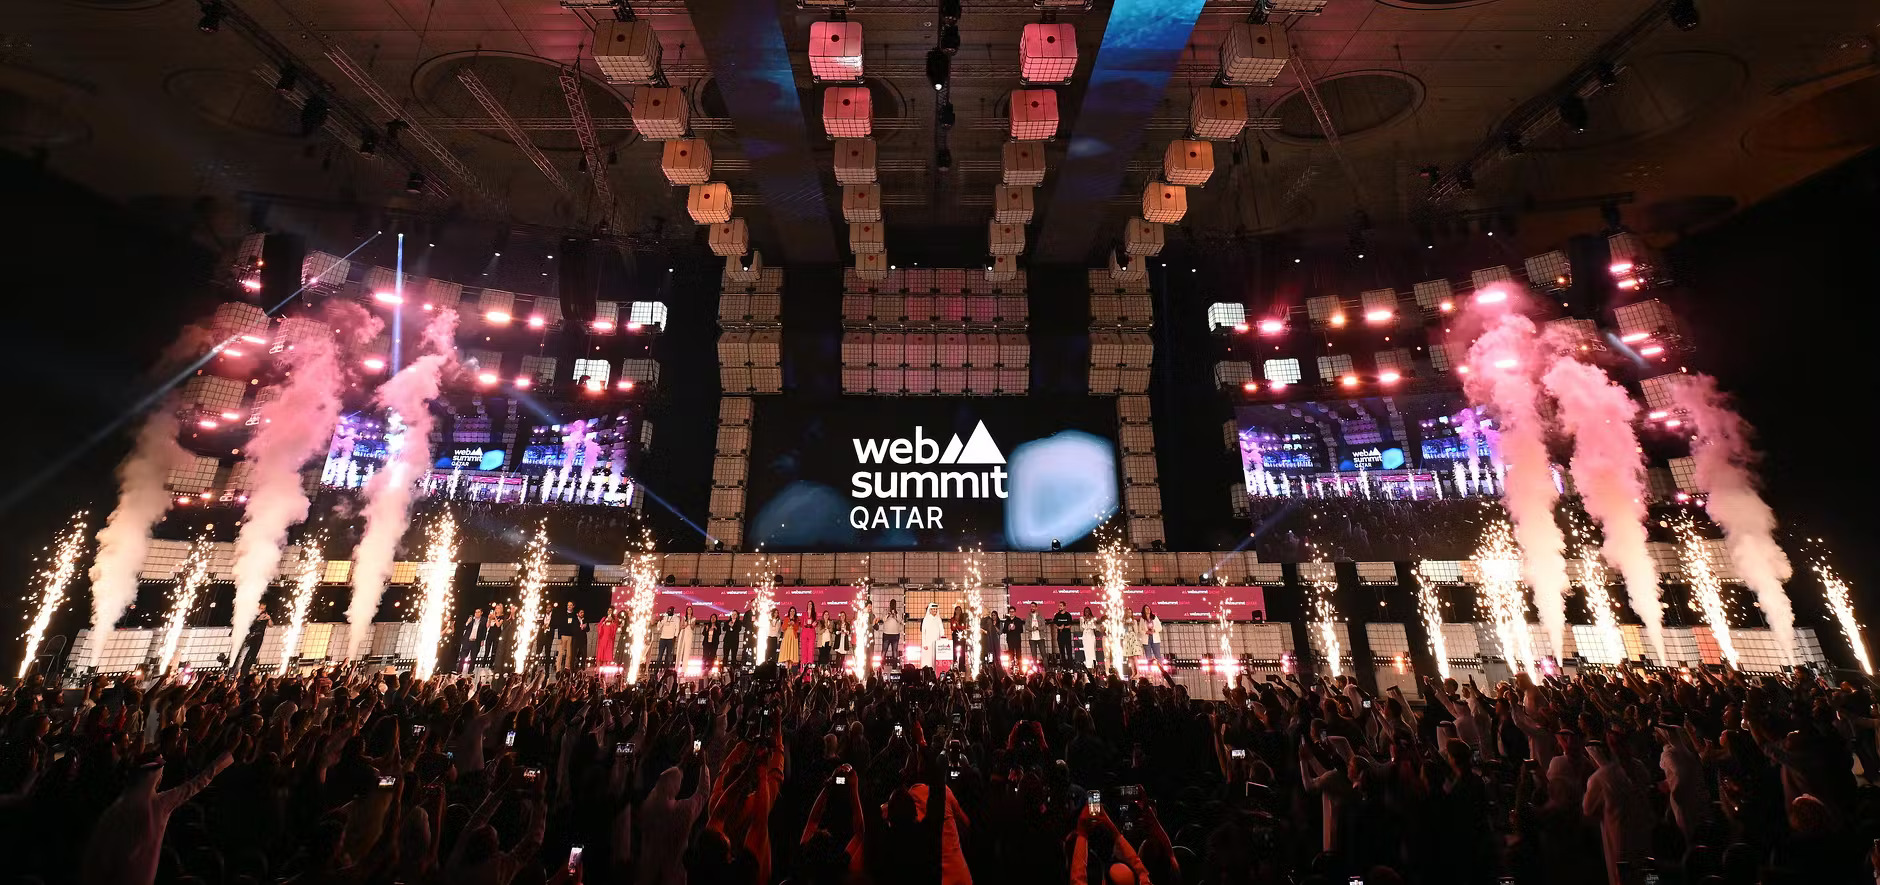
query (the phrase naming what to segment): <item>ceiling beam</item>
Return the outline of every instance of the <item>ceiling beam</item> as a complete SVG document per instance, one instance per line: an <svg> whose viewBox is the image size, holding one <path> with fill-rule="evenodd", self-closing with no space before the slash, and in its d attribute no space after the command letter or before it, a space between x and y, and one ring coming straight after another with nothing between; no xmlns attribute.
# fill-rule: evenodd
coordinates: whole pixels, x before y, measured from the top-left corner
<svg viewBox="0 0 1880 885"><path fill-rule="evenodd" d="M1105 208L1123 184L1127 166L1143 144L1145 128L1163 100L1204 5L1204 0L1116 0L1110 10L1101 42L1071 126L1065 161L1047 180L1048 195L1040 203L1040 222L1033 260L1041 262L1087 262L1098 243L1109 241L1100 227L1109 216Z"/></svg>
<svg viewBox="0 0 1880 885"><path fill-rule="evenodd" d="M824 196L823 178L811 147L811 135L799 96L795 73L782 28L785 21L796 22L798 15L778 0L687 0L692 22L711 62L717 85L759 188L758 197L777 243L757 242L756 247L779 249L788 260L799 263L826 263L839 261L832 216Z"/></svg>

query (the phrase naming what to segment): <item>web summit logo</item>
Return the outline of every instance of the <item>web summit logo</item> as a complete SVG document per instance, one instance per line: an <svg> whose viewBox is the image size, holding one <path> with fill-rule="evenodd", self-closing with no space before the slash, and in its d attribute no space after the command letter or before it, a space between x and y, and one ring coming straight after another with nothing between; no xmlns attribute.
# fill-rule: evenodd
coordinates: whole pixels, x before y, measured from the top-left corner
<svg viewBox="0 0 1880 885"><path fill-rule="evenodd" d="M911 438L887 439L851 439L858 464L939 465L958 467L969 465L991 465L989 469L884 471L858 470L852 474L852 497L859 500L876 499L906 501L1007 498L1005 457L981 421L964 444L955 433L944 449L917 426ZM850 512L851 525L857 529L943 529L944 507L934 504L902 504L874 506L856 505Z"/></svg>

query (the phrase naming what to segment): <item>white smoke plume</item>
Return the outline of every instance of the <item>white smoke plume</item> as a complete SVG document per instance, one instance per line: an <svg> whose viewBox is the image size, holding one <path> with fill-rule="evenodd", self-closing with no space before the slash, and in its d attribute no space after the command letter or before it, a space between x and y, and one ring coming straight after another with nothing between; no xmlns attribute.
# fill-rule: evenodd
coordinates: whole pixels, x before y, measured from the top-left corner
<svg viewBox="0 0 1880 885"><path fill-rule="evenodd" d="M424 331L424 353L381 385L375 399L387 409L388 464L366 483L364 513L367 525L354 553L353 590L348 610L349 634L348 657L359 657L392 570L398 544L408 526L414 485L427 473L431 460L429 435L435 422L428 404L438 396L444 374L458 365L454 337L457 319L455 311L443 309Z"/></svg>
<svg viewBox="0 0 1880 885"><path fill-rule="evenodd" d="M1794 663L1795 636L1793 611L1783 584L1792 574L1791 564L1774 537L1777 521L1773 512L1760 495L1751 469L1758 457L1750 444L1750 428L1729 404L1728 397L1719 390L1714 377L1692 374L1673 387L1676 405L1687 413L1696 430L1692 446L1696 481L1706 497L1706 513L1724 530L1726 550L1737 572L1756 595L1786 663Z"/></svg>
<svg viewBox="0 0 1880 885"><path fill-rule="evenodd" d="M1626 391L1596 367L1565 356L1558 356L1542 380L1559 405L1557 417L1564 430L1574 438L1574 452L1569 469L1587 512L1600 525L1603 536L1601 552L1605 560L1623 575L1631 608L1641 617L1659 663L1669 661L1664 642L1663 619L1657 571L1648 546L1646 496L1643 463L1633 422L1639 408Z"/></svg>
<svg viewBox="0 0 1880 885"><path fill-rule="evenodd" d="M96 640L90 644L86 666L94 666L104 645L102 634L111 630L136 598L140 572L150 545L152 527L161 520L173 501L166 484L170 472L186 463L188 455L177 442L179 423L177 416L178 402L168 397L144 420L127 458L118 466L119 499L97 536L98 550L89 574L92 582L92 626Z"/></svg>
<svg viewBox="0 0 1880 885"><path fill-rule="evenodd" d="M111 631L136 598L140 572L149 549L152 530L173 503L167 484L169 473L187 463L189 455L178 443L180 398L173 394L166 396L144 420L124 461L118 466L119 499L97 535L98 549L89 573L92 584L92 631L101 638L90 644L85 666L95 666L103 647L102 634ZM194 324L187 326L159 360L154 372L161 374L178 369L214 345L209 328Z"/></svg>
<svg viewBox="0 0 1880 885"><path fill-rule="evenodd" d="M1558 658L1566 644L1565 596L1569 586L1564 555L1564 537L1553 515L1557 492L1553 483L1546 445L1546 428L1538 410L1539 387L1535 379L1541 358L1534 326L1525 316L1509 313L1496 318L1470 347L1465 389L1471 398L1491 405L1499 429L1497 444L1492 450L1508 471L1502 481L1502 497L1522 553L1524 578L1532 590L1539 617L1553 645L1549 652Z"/></svg>
<svg viewBox="0 0 1880 885"><path fill-rule="evenodd" d="M320 454L333 435L341 405L339 396L347 377L340 360L339 337L355 345L370 341L382 330L383 322L350 302L329 302L327 317L337 336L299 342L283 356L287 377L276 398L263 408L261 427L249 442L245 455L251 466L245 520L235 540L235 592L230 657L237 653L267 588L276 575L289 528L306 520L310 502L302 487L300 472L309 460Z"/></svg>

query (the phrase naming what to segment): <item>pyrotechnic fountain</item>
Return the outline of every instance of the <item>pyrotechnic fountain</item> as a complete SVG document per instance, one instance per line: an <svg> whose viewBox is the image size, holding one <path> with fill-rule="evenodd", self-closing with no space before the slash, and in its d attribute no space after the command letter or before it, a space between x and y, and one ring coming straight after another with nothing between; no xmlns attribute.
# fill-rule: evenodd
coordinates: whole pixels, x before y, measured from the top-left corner
<svg viewBox="0 0 1880 885"><path fill-rule="evenodd" d="M1496 519L1486 527L1473 560L1479 575L1479 607L1485 607L1491 616L1504 657L1512 670L1519 667L1538 683L1539 677L1531 635L1526 618L1527 602L1520 583L1523 568L1521 552L1516 547L1511 528L1505 520Z"/></svg>
<svg viewBox="0 0 1880 885"><path fill-rule="evenodd" d="M1597 648L1579 648L1582 656L1597 663L1617 664L1626 657L1623 636L1617 623L1614 605L1608 586L1608 574L1589 528L1576 518L1571 530L1578 561L1580 584L1586 595L1586 603L1598 639ZM1657 599L1655 584L1652 594L1653 601ZM1665 660L1661 649L1658 660Z"/></svg>
<svg viewBox="0 0 1880 885"><path fill-rule="evenodd" d="M417 638L413 676L420 680L429 680L435 671L439 655L439 648L450 616L453 603L453 584L456 570L457 532L454 518L447 510L432 527L427 544L425 561L420 567L418 586L420 593Z"/></svg>
<svg viewBox="0 0 1880 885"><path fill-rule="evenodd" d="M1311 587L1311 628L1318 633L1321 649L1325 652L1328 675L1339 675L1342 659L1342 649L1335 627L1338 617L1334 595L1337 587L1335 565L1318 558L1299 566L1300 578Z"/></svg>
<svg viewBox="0 0 1880 885"><path fill-rule="evenodd" d="M208 583L213 552L212 536L206 533L194 540L176 574L177 584L172 595L171 609L166 619L157 660L156 673L166 673L173 667L187 619L203 587Z"/></svg>
<svg viewBox="0 0 1880 885"><path fill-rule="evenodd" d="M1758 456L1749 443L1750 428L1731 408L1712 377L1695 374L1673 388L1677 405L1689 415L1696 432L1692 447L1696 480L1705 495L1705 509L1710 519L1724 530L1725 549L1742 580L1757 596L1758 603L1776 638L1775 644L1785 663L1794 664L1795 637L1793 612L1783 584L1792 574L1790 561L1775 539L1776 517L1760 495L1750 468Z"/></svg>
<svg viewBox="0 0 1880 885"><path fill-rule="evenodd" d="M294 580L294 592L290 602L288 622L281 647L280 672L285 673L290 663L298 654L313 599L319 585L324 564L323 557L324 533L313 533L301 540L298 563Z"/></svg>
<svg viewBox="0 0 1880 885"><path fill-rule="evenodd" d="M1538 388L1533 376L1539 356L1533 323L1520 314L1503 314L1470 346L1466 390L1472 398L1493 406L1498 445L1491 447L1491 455L1498 455L1504 504L1521 550L1516 560L1533 592L1540 620L1556 655L1566 647L1565 595L1568 588L1563 539L1553 509L1557 496L1547 452L1545 426L1538 408Z"/></svg>
<svg viewBox="0 0 1880 885"><path fill-rule="evenodd" d="M386 437L387 465L365 483L365 531L354 551L353 594L348 610L349 638L346 654L354 659L363 656L364 644L393 567L397 545L408 527L413 489L431 467L429 436L435 421L429 405L439 394L443 374L456 365L455 331L457 317L455 311L443 309L427 327L424 336L427 352L381 385L374 399L387 408Z"/></svg>
<svg viewBox="0 0 1880 885"><path fill-rule="evenodd" d="M1419 563L1413 574L1415 580L1419 612L1423 621L1429 647L1441 676L1446 679L1450 677L1450 667L1443 627L1444 622L1441 610L1441 602L1436 585L1424 572L1423 564Z"/></svg>
<svg viewBox="0 0 1880 885"><path fill-rule="evenodd" d="M38 606L34 617L25 635L26 644L18 676L23 679L32 665L51 619L65 602L67 589L75 576L86 544L86 513L81 511L73 516L67 526L57 537L50 550L50 558L37 574L35 582L38 588ZM94 633L94 642L102 643L105 633L98 631Z"/></svg>
<svg viewBox="0 0 1880 885"><path fill-rule="evenodd" d="M758 574L752 576L752 583L756 643L753 648L754 654L754 665L760 666L769 661L769 648L768 643L773 631L773 621L776 616L775 590L777 577L773 563L767 556L760 556L757 566Z"/></svg>
<svg viewBox="0 0 1880 885"><path fill-rule="evenodd" d="M1666 660L1658 573L1647 543L1644 465L1633 423L1639 409L1627 393L1600 369L1567 357L1558 357L1543 379L1557 401L1559 421L1575 442L1570 471L1587 513L1599 526L1605 538L1596 554L1592 549L1589 529L1576 527L1582 563L1599 566L1599 553L1621 573L1632 609L1641 617L1658 661ZM1600 604L1592 606L1602 635L1613 618L1604 582L1604 568L1600 568ZM1624 646L1616 646L1622 659Z"/></svg>
<svg viewBox="0 0 1880 885"><path fill-rule="evenodd" d="M1124 631L1129 629L1126 599L1128 549L1119 537L1103 542L1099 551L1099 589L1102 595L1106 660L1118 676L1124 675Z"/></svg>
<svg viewBox="0 0 1880 885"><path fill-rule="evenodd" d="M636 549L629 551L626 563L631 590L628 607L628 639L626 680L628 684L637 683L643 666L653 619L658 582L658 559L653 549L653 540L649 531L643 528Z"/></svg>
<svg viewBox="0 0 1880 885"><path fill-rule="evenodd" d="M527 543L518 575L518 588L519 598L516 612L509 622L509 628L513 633L513 669L518 674L527 673L529 656L536 643L544 612L543 590L546 583L546 570L549 547L545 517L539 524Z"/></svg>
<svg viewBox="0 0 1880 885"><path fill-rule="evenodd" d="M982 590L983 577L980 552L976 549L965 552L964 573L964 587L967 610L970 618L967 630L963 633L967 645L970 677L976 679L980 676L984 651L980 646L980 633L979 626L984 615L984 606ZM1021 657L1017 649L1011 651L1014 667L1021 666Z"/></svg>
<svg viewBox="0 0 1880 885"><path fill-rule="evenodd" d="M1827 602L1855 654L1863 672L1871 676L1874 672L1859 624L1852 606L1850 588L1824 561L1816 561L1813 567L1822 583Z"/></svg>
<svg viewBox="0 0 1880 885"><path fill-rule="evenodd" d="M870 585L865 567L864 574L855 581L855 593L852 604L853 617L851 625L851 653L850 670L857 680L865 681L868 675L870 660L869 638L871 631L869 622L872 615L870 604Z"/></svg>
<svg viewBox="0 0 1880 885"><path fill-rule="evenodd" d="M1700 536L1693 521L1687 517L1673 524L1679 540L1679 554L1687 582L1699 610L1716 639L1721 655L1733 667L1737 665L1739 656L1731 637L1727 606L1723 598L1723 587L1715 572L1706 540Z"/></svg>

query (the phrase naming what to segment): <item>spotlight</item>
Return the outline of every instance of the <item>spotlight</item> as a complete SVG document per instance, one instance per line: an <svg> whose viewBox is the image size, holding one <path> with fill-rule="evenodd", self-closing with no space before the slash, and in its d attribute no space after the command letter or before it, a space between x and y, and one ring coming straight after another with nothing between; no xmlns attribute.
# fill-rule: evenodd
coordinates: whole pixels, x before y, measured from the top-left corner
<svg viewBox="0 0 1880 885"><path fill-rule="evenodd" d="M423 172L418 170L413 170L408 176L405 187L408 193L420 193L424 190L426 183L426 178Z"/></svg>
<svg viewBox="0 0 1880 885"><path fill-rule="evenodd" d="M944 52L951 55L957 52L961 45L960 30L956 24L947 24L942 28L938 47Z"/></svg>
<svg viewBox="0 0 1880 885"><path fill-rule="evenodd" d="M939 107L936 119L938 126L945 128L949 128L955 125L956 121L956 115L954 105L950 102L944 102Z"/></svg>
<svg viewBox="0 0 1880 885"><path fill-rule="evenodd" d="M1588 124L1588 109L1585 101L1577 95L1568 95L1560 100L1557 109L1562 121L1568 128L1577 133L1582 133L1586 131Z"/></svg>
<svg viewBox="0 0 1880 885"><path fill-rule="evenodd" d="M1385 371L1379 375L1378 381L1383 384L1391 384L1395 383L1401 379L1400 373L1393 371Z"/></svg>
<svg viewBox="0 0 1880 885"><path fill-rule="evenodd" d="M202 14L197 24L198 30L205 34L213 34L218 32L222 21L226 15L226 10L220 2L206 2L201 5Z"/></svg>
<svg viewBox="0 0 1880 885"><path fill-rule="evenodd" d="M383 370L387 364L383 359L375 357L371 357L364 360L362 364L365 369L375 372Z"/></svg>
<svg viewBox="0 0 1880 885"><path fill-rule="evenodd" d="M1525 154L1525 144L1519 133L1511 131L1504 134L1503 142L1506 153L1510 156L1519 156Z"/></svg>
<svg viewBox="0 0 1880 885"><path fill-rule="evenodd" d="M1472 192L1475 188L1475 182L1471 168L1465 165L1461 167L1455 173L1457 185L1465 192Z"/></svg>
<svg viewBox="0 0 1880 885"><path fill-rule="evenodd" d="M936 153L935 164L938 172L945 173L950 171L952 164L952 155L949 149L942 148Z"/></svg>
<svg viewBox="0 0 1880 885"><path fill-rule="evenodd" d="M1670 0L1667 10L1668 19L1679 29L1685 31L1695 30L1700 25L1700 14L1695 0Z"/></svg>
<svg viewBox="0 0 1880 885"><path fill-rule="evenodd" d="M624 379L616 383L617 390L626 391L634 390L635 384L632 380Z"/></svg>
<svg viewBox="0 0 1880 885"><path fill-rule="evenodd" d="M492 310L485 313L485 317L486 321L494 325L506 325L511 321L512 315L507 312L499 310Z"/></svg>
<svg viewBox="0 0 1880 885"><path fill-rule="evenodd" d="M529 389L532 385L532 379L528 376L520 376L514 381L514 386L519 389Z"/></svg>
<svg viewBox="0 0 1880 885"><path fill-rule="evenodd" d="M1479 304L1490 304L1506 302L1508 296L1508 290L1497 286L1492 286L1483 289L1476 294L1475 301Z"/></svg>
<svg viewBox="0 0 1880 885"><path fill-rule="evenodd" d="M926 72L928 80L936 91L945 89L949 83L951 58L948 54L937 48L929 51L926 57Z"/></svg>
<svg viewBox="0 0 1880 885"><path fill-rule="evenodd" d="M1276 335L1285 332L1285 324L1283 320L1274 318L1261 320L1259 324L1259 331L1264 335Z"/></svg>
<svg viewBox="0 0 1880 885"><path fill-rule="evenodd" d="M1061 541L1056 538L1052 538L1050 547L1054 551L1060 551L1062 548Z"/></svg>
<svg viewBox="0 0 1880 885"><path fill-rule="evenodd" d="M530 316L526 324L531 328L539 329L545 327L546 322L544 317L538 316Z"/></svg>
<svg viewBox="0 0 1880 885"><path fill-rule="evenodd" d="M319 131L327 120L329 111L327 102L319 96L315 95L308 98L300 111L300 132L302 136L309 136Z"/></svg>
<svg viewBox="0 0 1880 885"><path fill-rule="evenodd" d="M1609 89L1618 86L1618 70L1612 62L1601 62L1596 69L1596 78L1601 87Z"/></svg>
<svg viewBox="0 0 1880 885"><path fill-rule="evenodd" d="M477 380L481 385L488 386L496 384L498 380L498 376L491 372L482 372L477 375Z"/></svg>
<svg viewBox="0 0 1880 885"><path fill-rule="evenodd" d="M961 0L941 0L940 7L940 17L942 22L950 24L955 23L960 19L962 12L962 5Z"/></svg>
<svg viewBox="0 0 1880 885"><path fill-rule="evenodd" d="M1252 394L1257 393L1259 388L1257 383L1253 381L1248 381L1243 383L1242 387L1244 392L1248 394Z"/></svg>
<svg viewBox="0 0 1880 885"><path fill-rule="evenodd" d="M373 157L376 152L378 142L375 134L368 132L361 136L358 152L361 156Z"/></svg>
<svg viewBox="0 0 1880 885"><path fill-rule="evenodd" d="M291 65L282 68L275 84L275 88L277 92L285 93L293 91L297 84L297 72Z"/></svg>
<svg viewBox="0 0 1880 885"><path fill-rule="evenodd" d="M1354 375L1347 375L1341 378L1341 385L1347 388L1355 388L1359 383L1359 379Z"/></svg>

